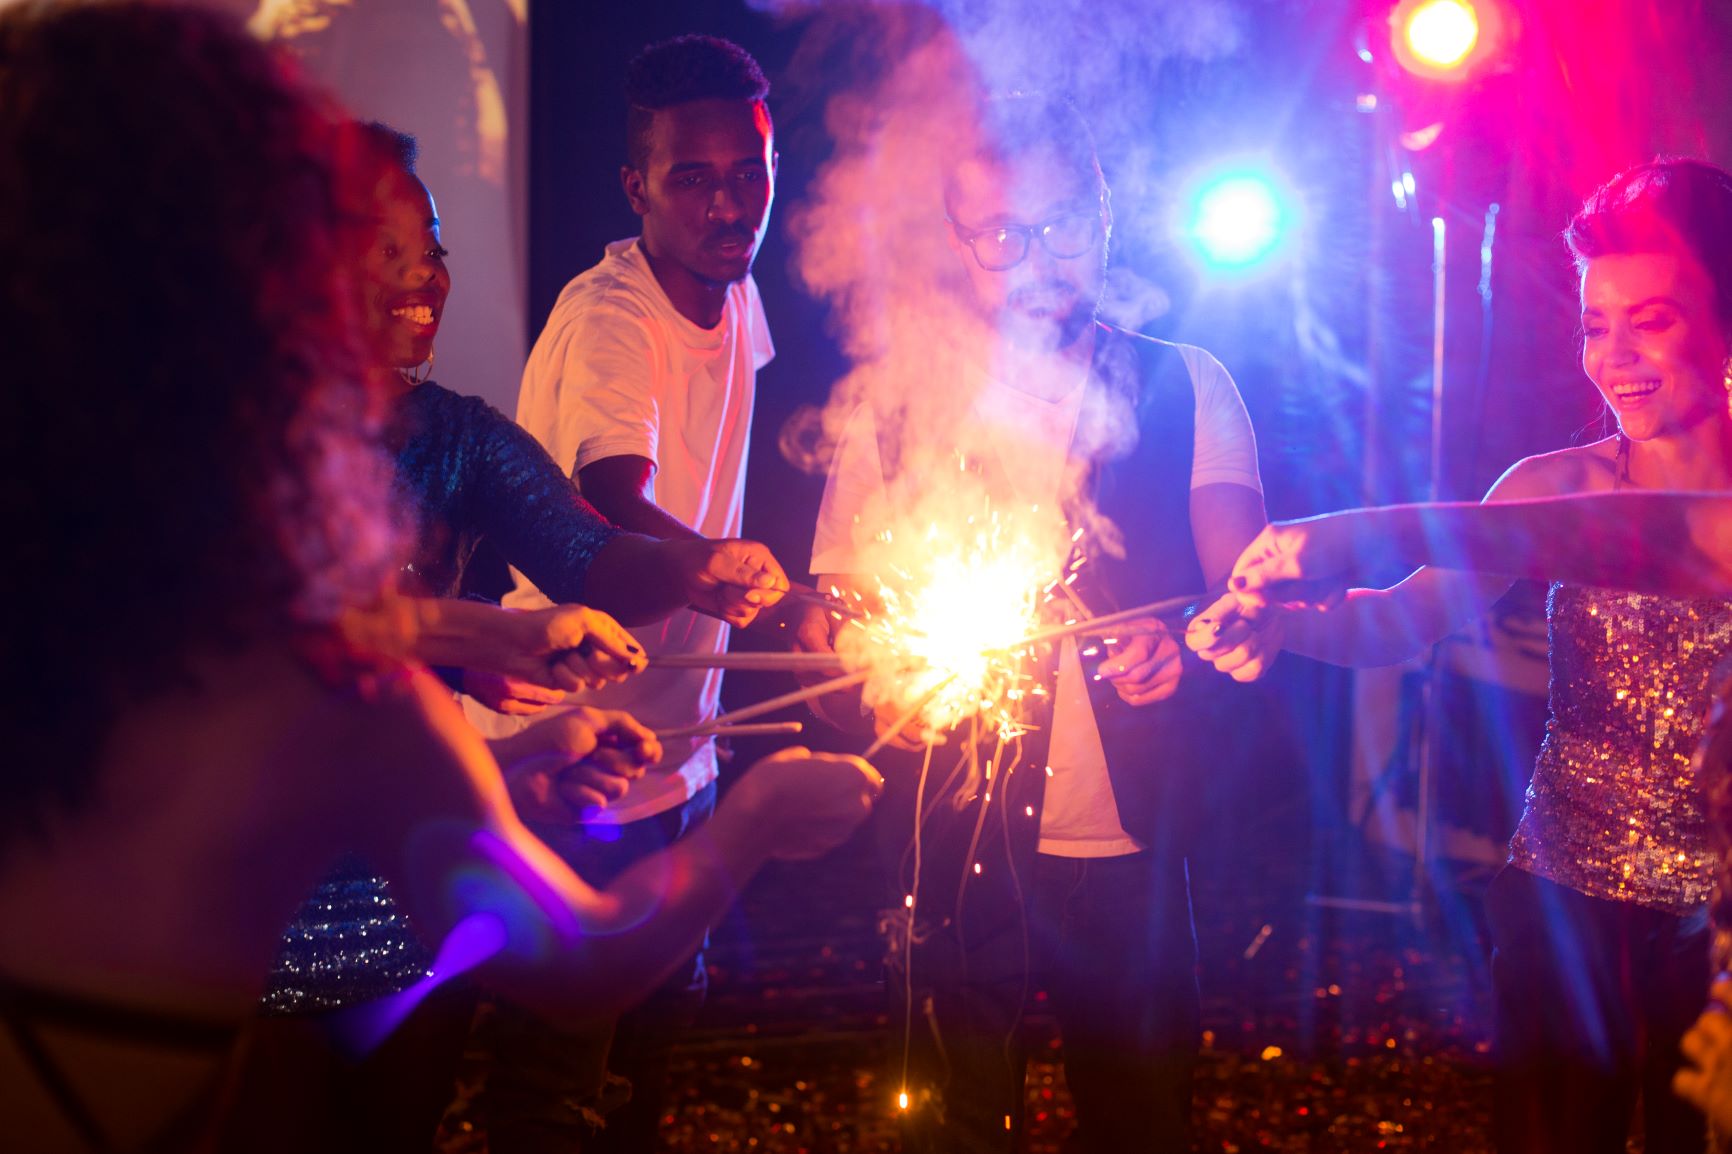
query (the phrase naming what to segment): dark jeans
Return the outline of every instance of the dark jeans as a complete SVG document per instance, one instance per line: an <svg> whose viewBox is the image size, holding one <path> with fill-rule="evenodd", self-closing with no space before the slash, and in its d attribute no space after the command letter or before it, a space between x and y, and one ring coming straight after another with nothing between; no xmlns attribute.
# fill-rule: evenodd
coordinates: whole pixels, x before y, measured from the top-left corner
<svg viewBox="0 0 1732 1154"><path fill-rule="evenodd" d="M936 1088L917 1092L909 1130L910 1151L1008 1151L1020 1148L1027 1049L1021 1022L1028 994L1044 989L1059 1023L1066 1079L1077 1110L1077 1127L1066 1150L1100 1154L1185 1152L1190 1149L1191 1084L1200 1038L1197 956L1184 860L1145 853L1115 858L1073 859L1037 854L1025 938L1021 918L1004 918L962 950L953 934L941 933L919 947L916 957L915 1069L910 1084Z"/></svg>
<svg viewBox="0 0 1732 1154"><path fill-rule="evenodd" d="M1503 1154L1623 1154L1639 1094L1648 1154L1701 1154L1706 1140L1703 1117L1671 1092L1670 1079L1681 1063L1679 1040L1704 1007L1710 975L1707 909L1684 917L1649 908L1594 898L1513 867L1505 867L1487 890L1486 907L1494 949L1493 966L1499 1075L1494 1106L1494 1139Z"/></svg>
<svg viewBox="0 0 1732 1154"><path fill-rule="evenodd" d="M567 1154L575 1150L640 1154L655 1149L665 1096L668 1059L672 1043L693 1023L707 993L702 947L648 998L618 1019L581 1032L560 1030L520 1007L499 1000L482 1020L474 1042L489 1058L482 1108L492 1154ZM530 826L589 883L603 886L636 862L667 847L708 818L715 808L716 788L713 783L679 808L617 828Z"/></svg>

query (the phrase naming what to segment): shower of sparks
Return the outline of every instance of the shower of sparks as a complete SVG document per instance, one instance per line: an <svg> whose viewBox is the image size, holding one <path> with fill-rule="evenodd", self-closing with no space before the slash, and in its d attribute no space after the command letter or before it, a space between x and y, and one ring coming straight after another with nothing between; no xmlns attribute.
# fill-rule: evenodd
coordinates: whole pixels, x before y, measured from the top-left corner
<svg viewBox="0 0 1732 1154"><path fill-rule="evenodd" d="M890 529L878 533L877 544L882 560L874 604L861 598L868 611L838 638L838 650L847 666L871 670L865 700L896 716L916 709L914 724L930 738L978 716L984 729L1008 740L1027 730L1025 699L1045 694L1029 647L1020 641L1041 628L1043 607L1061 591L1072 544L1059 517L1032 507L1000 511L984 496L977 501L956 500L911 533Z"/></svg>

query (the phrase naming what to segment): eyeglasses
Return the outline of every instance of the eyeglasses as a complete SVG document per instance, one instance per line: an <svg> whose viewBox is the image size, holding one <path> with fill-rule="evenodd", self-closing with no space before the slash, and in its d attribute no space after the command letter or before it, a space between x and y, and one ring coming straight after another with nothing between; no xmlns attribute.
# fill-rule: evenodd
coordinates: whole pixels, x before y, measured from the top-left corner
<svg viewBox="0 0 1732 1154"><path fill-rule="evenodd" d="M1004 271L1016 266L1028 257L1032 239L1037 237L1048 254L1057 259L1074 259L1084 255L1094 248L1101 234L1102 222L1099 210L1067 214L1036 225L1004 224L969 230L947 215L946 219L961 242L967 245L980 267L988 271Z"/></svg>

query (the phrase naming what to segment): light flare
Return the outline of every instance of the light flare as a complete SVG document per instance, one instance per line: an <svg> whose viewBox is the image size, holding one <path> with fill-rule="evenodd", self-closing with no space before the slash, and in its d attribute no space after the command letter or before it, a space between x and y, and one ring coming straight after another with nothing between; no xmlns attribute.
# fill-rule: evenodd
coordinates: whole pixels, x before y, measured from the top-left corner
<svg viewBox="0 0 1732 1154"><path fill-rule="evenodd" d="M1479 19L1473 5L1462 0L1429 0L1408 13L1402 32L1409 48L1418 58L1439 69L1452 69L1461 65L1479 42Z"/></svg>
<svg viewBox="0 0 1732 1154"><path fill-rule="evenodd" d="M948 508L929 509L922 528L913 533L880 532L877 604L838 639L838 650L847 666L871 671L864 690L867 703L899 714L916 709L914 725L934 736L978 715L985 729L1007 740L1027 731L1024 700L1041 693L1026 638L1042 627L1042 611L1070 557L1071 541L1060 519L1035 507L1008 511L995 510L989 498L952 498Z"/></svg>

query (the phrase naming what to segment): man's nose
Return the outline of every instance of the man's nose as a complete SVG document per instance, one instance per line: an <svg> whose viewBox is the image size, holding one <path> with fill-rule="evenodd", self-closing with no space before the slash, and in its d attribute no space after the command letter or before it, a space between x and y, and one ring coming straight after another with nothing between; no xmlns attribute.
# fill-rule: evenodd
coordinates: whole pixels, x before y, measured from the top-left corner
<svg viewBox="0 0 1732 1154"><path fill-rule="evenodd" d="M743 206L737 191L729 182L724 182L718 186L709 206L708 215L711 220L726 223L731 223L740 219L743 214Z"/></svg>
<svg viewBox="0 0 1732 1154"><path fill-rule="evenodd" d="M1046 249L1038 237L1031 237L1023 260L1009 270L1015 280L1020 283L1037 283L1052 280L1060 264Z"/></svg>

